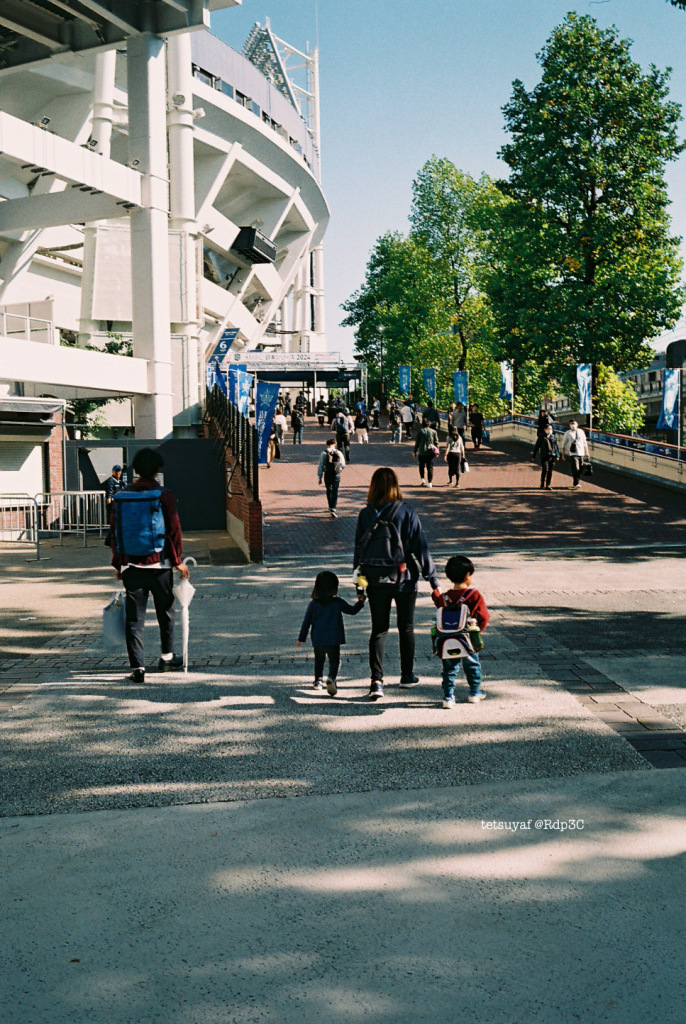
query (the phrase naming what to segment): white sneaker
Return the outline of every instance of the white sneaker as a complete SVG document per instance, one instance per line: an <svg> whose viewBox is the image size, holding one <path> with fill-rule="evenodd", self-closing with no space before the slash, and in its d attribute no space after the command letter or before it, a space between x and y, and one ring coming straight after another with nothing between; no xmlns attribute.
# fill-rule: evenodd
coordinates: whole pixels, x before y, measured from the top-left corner
<svg viewBox="0 0 686 1024"><path fill-rule="evenodd" d="M443 699L442 705L442 709L453 709L455 706L455 698L451 696Z"/></svg>
<svg viewBox="0 0 686 1024"><path fill-rule="evenodd" d="M316 690L320 690L324 688L325 685L323 677L313 681L312 688Z"/></svg>
<svg viewBox="0 0 686 1024"><path fill-rule="evenodd" d="M423 479L421 479L420 482L420 486L426 486L426 481Z"/></svg>
<svg viewBox="0 0 686 1024"><path fill-rule="evenodd" d="M328 695L332 697L335 697L337 693L337 687L336 680L332 679L331 677L327 677L326 683L326 687Z"/></svg>
<svg viewBox="0 0 686 1024"><path fill-rule="evenodd" d="M483 692L479 692L477 693L468 695L467 700L470 703L477 703L482 701L486 698L486 694Z"/></svg>
<svg viewBox="0 0 686 1024"><path fill-rule="evenodd" d="M430 488L434 487L432 482L428 482L427 486Z"/></svg>

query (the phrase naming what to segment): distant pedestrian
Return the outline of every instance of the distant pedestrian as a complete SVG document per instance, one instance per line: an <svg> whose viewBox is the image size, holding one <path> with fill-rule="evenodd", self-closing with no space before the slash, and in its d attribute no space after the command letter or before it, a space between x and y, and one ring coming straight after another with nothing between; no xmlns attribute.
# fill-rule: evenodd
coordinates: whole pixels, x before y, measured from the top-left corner
<svg viewBox="0 0 686 1024"><path fill-rule="evenodd" d="M440 595L441 610L459 609L460 605L466 605L468 615L472 617L480 632L484 631L489 623L490 615L483 596L471 584L475 569L470 559L460 554L449 559L445 572L452 585L449 590ZM443 708L451 709L455 707L454 687L462 664L469 687L468 703L477 703L485 699L486 695L482 687L482 678L480 661L478 651L472 649L471 642L467 639L466 645L468 653L464 654L464 646L461 655L457 648L463 644L445 645L441 653L452 651L454 656L442 657Z"/></svg>
<svg viewBox="0 0 686 1024"><path fill-rule="evenodd" d="M459 487L460 474L465 458L465 448L464 443L458 432L457 427L452 427L446 446L445 457L448 468L448 486L454 481L454 486Z"/></svg>
<svg viewBox="0 0 686 1024"><path fill-rule="evenodd" d="M136 452L132 461L132 468L137 477L129 489L115 495L111 525L112 547L112 564L125 589L125 626L127 650L132 671L129 678L135 683L143 683L146 679L143 641L147 598L152 595L160 631L161 653L158 663L158 671L163 672L182 667L183 658L173 654L174 624L173 570L177 570L181 578L189 578L189 569L182 561L182 536L174 493L158 484L157 477L164 463L162 456L155 449L143 448Z"/></svg>
<svg viewBox="0 0 686 1024"><path fill-rule="evenodd" d="M401 408L401 417L405 430L405 436L406 440L411 440L411 430L414 419L414 414L409 401L406 401Z"/></svg>
<svg viewBox="0 0 686 1024"><path fill-rule="evenodd" d="M463 441L465 441L465 434L468 418L467 410L463 403L458 402L454 411L452 422L452 425L456 426L459 434Z"/></svg>
<svg viewBox="0 0 686 1024"><path fill-rule="evenodd" d="M329 438L326 443L325 449L320 455L317 472L319 484L325 483L327 497L328 509L331 516L337 519L337 500L341 474L346 464L344 455L336 446L336 438Z"/></svg>
<svg viewBox="0 0 686 1024"><path fill-rule="evenodd" d="M285 398L284 407L284 412L287 417L290 417L292 410L292 406L290 394L287 393Z"/></svg>
<svg viewBox="0 0 686 1024"><path fill-rule="evenodd" d="M551 483L553 471L556 463L560 458L560 454L556 438L555 437L552 425L547 425L541 441L540 450L541 472L540 489L551 489Z"/></svg>
<svg viewBox="0 0 686 1024"><path fill-rule="evenodd" d="M327 407L326 403L321 396L317 403L316 408L316 413L320 429L324 427L325 420L327 412Z"/></svg>
<svg viewBox="0 0 686 1024"><path fill-rule="evenodd" d="M421 486L433 487L434 460L440 453L438 436L436 431L429 423L427 418L423 417L421 427L416 436L413 457L418 457L419 474ZM425 471L427 478L425 482Z"/></svg>
<svg viewBox="0 0 686 1024"><path fill-rule="evenodd" d="M374 396L372 403L371 409L372 415L372 429L379 429L379 416L381 408L380 402L378 398Z"/></svg>
<svg viewBox="0 0 686 1024"><path fill-rule="evenodd" d="M576 420L571 420L568 429L563 437L562 453L561 457L563 462L568 455L571 462L574 489L579 488L582 468L584 460L588 458L588 448L585 432L580 429Z"/></svg>
<svg viewBox="0 0 686 1024"><path fill-rule="evenodd" d="M478 404L473 403L469 414L469 421L471 429L471 436L474 447L477 452L481 447L483 436L484 417L479 408Z"/></svg>
<svg viewBox="0 0 686 1024"><path fill-rule="evenodd" d="M288 427L288 422L281 407L277 407L273 421L279 443L283 443L284 437Z"/></svg>
<svg viewBox="0 0 686 1024"><path fill-rule="evenodd" d="M369 423L368 417L362 410L358 410L354 420L354 427L358 442L359 443L369 443L368 433Z"/></svg>
<svg viewBox="0 0 686 1024"><path fill-rule="evenodd" d="M428 423L434 430L438 430L440 423L440 417L438 412L435 408L432 400L428 398L424 416Z"/></svg>
<svg viewBox="0 0 686 1024"><path fill-rule="evenodd" d="M354 615L358 614L364 606L365 600L364 591L358 591L358 598L353 606L338 596L339 580L334 572L324 571L317 575L311 597L300 630L296 646L301 646L305 641L310 630L314 653L314 676L313 689L322 690L325 685L329 696L334 697L337 693L337 677L340 665L340 649L346 642L343 614ZM324 679L324 669L328 657L328 676Z"/></svg>
<svg viewBox="0 0 686 1024"><path fill-rule="evenodd" d="M383 697L383 660L392 604L396 605L401 667L400 687L411 686L419 681L414 672L415 641L414 630L414 611L417 598L417 584L420 573L432 588L434 604L441 598L435 569L417 512L404 502L395 471L390 466L376 469L370 483L366 505L359 514L355 537L353 565L367 577L371 625L369 652L371 681L368 697L373 702Z"/></svg>
<svg viewBox="0 0 686 1024"><path fill-rule="evenodd" d="M538 417L536 425L537 438L532 455L532 461L535 461L548 425L553 426L555 418L552 413L545 409L545 407L541 407Z"/></svg>
<svg viewBox="0 0 686 1024"><path fill-rule="evenodd" d="M109 517L113 509L114 495L125 487L125 482L123 479L123 471L121 465L115 464L112 468L111 475L107 480L104 485L106 499L106 509Z"/></svg>
<svg viewBox="0 0 686 1024"><path fill-rule="evenodd" d="M296 407L292 409L291 418L291 426L293 430L293 445L298 444L302 445L303 430L304 424L304 415L300 408Z"/></svg>
<svg viewBox="0 0 686 1024"><path fill-rule="evenodd" d="M337 447L343 452L345 459L347 465L350 461L350 425L347 413L342 409L340 409L333 423L336 434L335 433Z"/></svg>
<svg viewBox="0 0 686 1024"><path fill-rule="evenodd" d="M402 439L402 419L400 410L397 404L394 402L389 411L389 425L391 433L390 443L401 443Z"/></svg>
<svg viewBox="0 0 686 1024"><path fill-rule="evenodd" d="M281 451L279 438L276 424L272 422L267 448L267 468L271 468L272 461L281 459Z"/></svg>
<svg viewBox="0 0 686 1024"><path fill-rule="evenodd" d="M301 390L296 398L295 403L295 407L299 409L303 414L303 418L306 414L307 408L307 400L303 390Z"/></svg>
<svg viewBox="0 0 686 1024"><path fill-rule="evenodd" d="M447 415L447 423L448 433L449 435L453 427L457 428L457 425L455 417L456 408L456 404L453 400L449 405Z"/></svg>
<svg viewBox="0 0 686 1024"><path fill-rule="evenodd" d="M336 416L337 412L336 406L334 400L332 396L330 396L327 406L327 421L330 428Z"/></svg>

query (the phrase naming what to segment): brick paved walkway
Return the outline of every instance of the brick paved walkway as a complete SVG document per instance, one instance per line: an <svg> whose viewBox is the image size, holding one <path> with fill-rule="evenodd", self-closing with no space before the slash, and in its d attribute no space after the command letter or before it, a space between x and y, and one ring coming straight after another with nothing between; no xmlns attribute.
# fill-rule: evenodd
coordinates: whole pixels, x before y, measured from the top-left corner
<svg viewBox="0 0 686 1024"><path fill-rule="evenodd" d="M580 545L631 546L660 543L686 544L686 502L683 496L652 484L599 469L574 492L566 465L554 475L551 493L538 489L540 468L531 462L528 448L512 443L500 443L474 453L468 443L469 474L462 476L459 490L447 487L447 469L442 459L438 460L433 490L421 488L411 443L390 446L388 431L372 431L370 445L351 445L352 462L343 473L339 494L339 520L332 520L328 515L324 488L317 485L316 466L328 432L308 423L303 446L293 446L289 435L283 447L283 459L262 475L261 494L266 515L265 556L269 558L324 552L351 555L357 512L363 506L371 473L376 466L391 465L397 470L404 495L417 509L432 547L495 551L570 548Z"/></svg>

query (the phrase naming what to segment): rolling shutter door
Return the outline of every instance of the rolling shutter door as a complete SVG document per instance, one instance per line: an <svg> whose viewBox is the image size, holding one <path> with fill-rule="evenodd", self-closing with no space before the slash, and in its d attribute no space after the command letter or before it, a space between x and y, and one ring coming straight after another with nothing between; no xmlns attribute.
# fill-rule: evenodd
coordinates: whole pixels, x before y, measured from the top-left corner
<svg viewBox="0 0 686 1024"><path fill-rule="evenodd" d="M0 494L26 494L34 496L43 490L43 467L42 444L29 441L9 441L0 443Z"/></svg>

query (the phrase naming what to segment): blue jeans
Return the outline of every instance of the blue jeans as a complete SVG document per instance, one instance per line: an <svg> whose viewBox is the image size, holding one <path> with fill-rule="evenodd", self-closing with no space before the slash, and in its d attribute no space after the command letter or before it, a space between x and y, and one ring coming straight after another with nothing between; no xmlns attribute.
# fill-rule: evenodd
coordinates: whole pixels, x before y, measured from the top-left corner
<svg viewBox="0 0 686 1024"><path fill-rule="evenodd" d="M470 696L482 692L481 681L481 668L478 653L459 659L442 659L443 670L442 682L444 697L453 696L454 687L460 670L460 665L464 665L464 671L469 687Z"/></svg>
<svg viewBox="0 0 686 1024"><path fill-rule="evenodd" d="M294 431L293 436L293 444L302 444L303 428L301 427L294 427L293 430Z"/></svg>
<svg viewBox="0 0 686 1024"><path fill-rule="evenodd" d="M402 423L397 424L393 424L391 427L391 439L392 441L400 443L402 439Z"/></svg>

